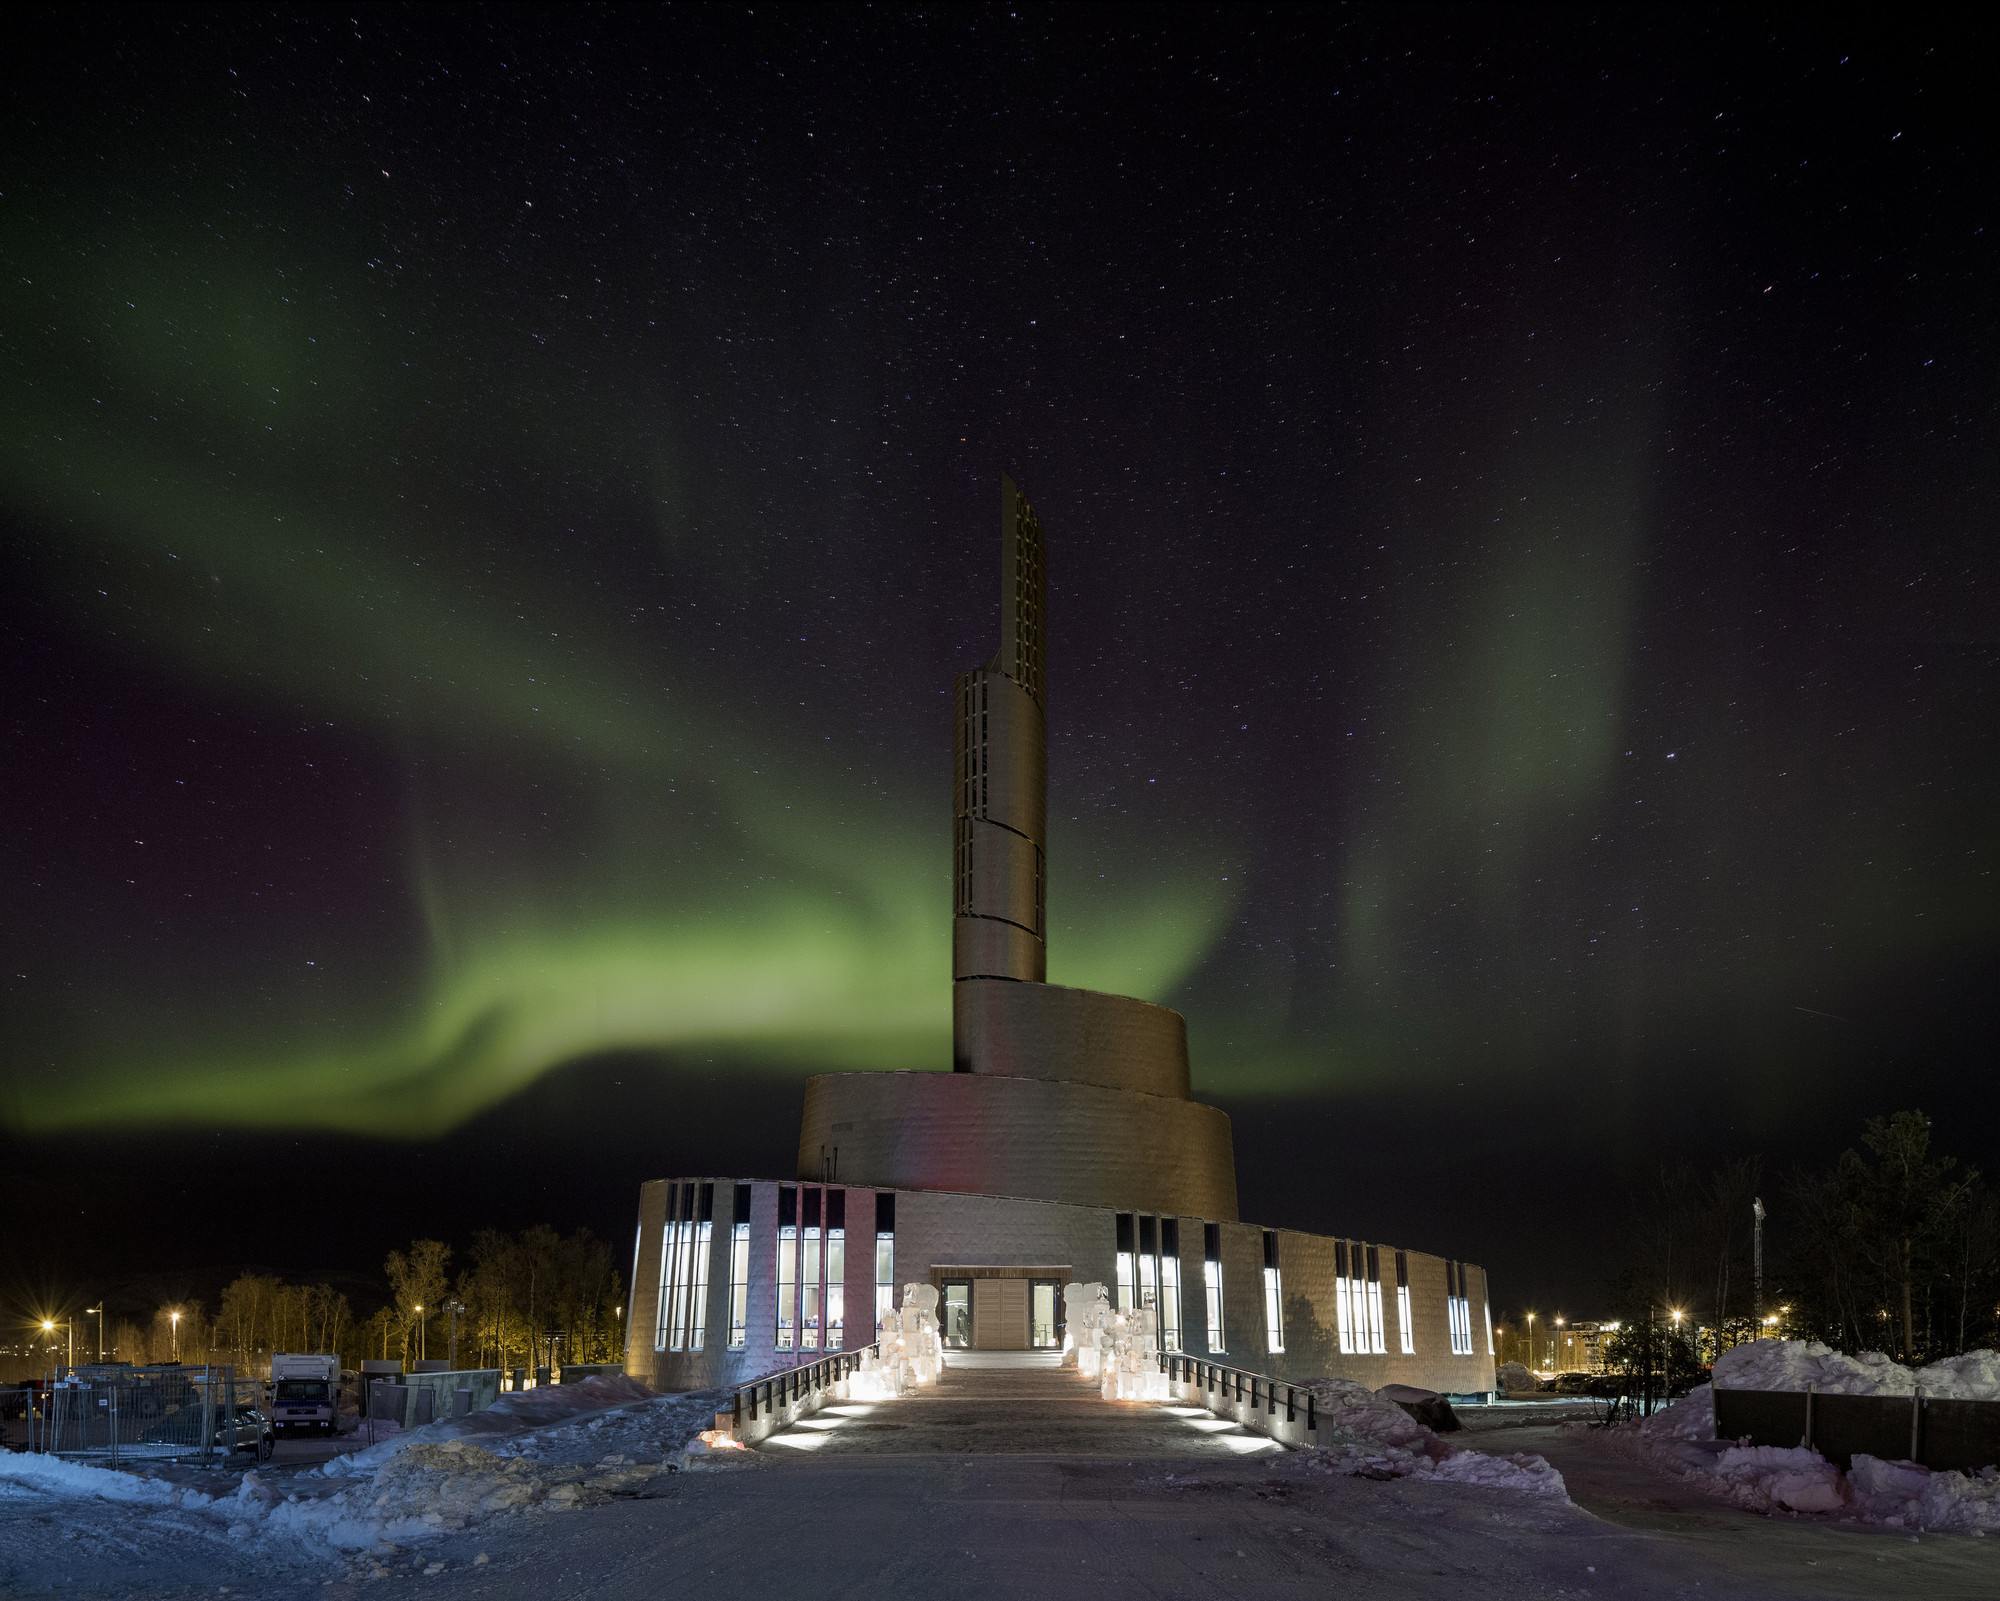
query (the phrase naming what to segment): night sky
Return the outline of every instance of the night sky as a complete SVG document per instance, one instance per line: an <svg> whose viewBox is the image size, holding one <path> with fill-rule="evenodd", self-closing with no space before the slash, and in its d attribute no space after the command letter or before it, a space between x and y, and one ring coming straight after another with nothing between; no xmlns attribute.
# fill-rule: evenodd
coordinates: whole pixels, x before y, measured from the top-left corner
<svg viewBox="0 0 2000 1601"><path fill-rule="evenodd" d="M1485 1262L1499 1303L1592 1310L1629 1186L1662 1158L1825 1160L1872 1114L1920 1104L1946 1150L1991 1168L2000 982L1995 206L1986 39L1905 13L1902 33L1727 12L757 8L63 10L13 30L0 121L0 641L5 653L0 1301L375 1266L408 1238L549 1221L627 1240L641 1180L679 1173L790 1174L803 1076L836 1067L949 1067L950 682L996 640L998 475L1017 476L1049 538L1050 980L1158 999L1188 1015L1197 1092L1234 1117L1244 1215Z"/></svg>

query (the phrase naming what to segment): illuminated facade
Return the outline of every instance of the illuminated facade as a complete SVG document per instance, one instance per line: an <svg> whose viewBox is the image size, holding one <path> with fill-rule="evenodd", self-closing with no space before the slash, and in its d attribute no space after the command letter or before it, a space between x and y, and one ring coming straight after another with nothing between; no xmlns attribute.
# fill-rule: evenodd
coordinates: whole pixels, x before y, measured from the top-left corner
<svg viewBox="0 0 2000 1601"><path fill-rule="evenodd" d="M1010 479L1001 480L1001 641L989 661L957 678L954 692L953 1071L827 1073L806 1083L796 1181L668 1179L643 1186L634 1265L627 1370L668 1391L740 1382L830 1350L866 1345L895 1285L926 1279L941 1289L947 1344L1018 1349L1061 1345L1062 1286L1073 1279L1111 1284L1121 1306L1157 1306L1163 1345L1292 1380L1325 1374L1467 1394L1492 1390L1494 1361L1484 1273L1468 1264L1372 1244L1239 1223L1230 1124L1223 1112L1193 1100L1184 1019L1144 1000L1046 984L1046 555L1039 518Z"/></svg>

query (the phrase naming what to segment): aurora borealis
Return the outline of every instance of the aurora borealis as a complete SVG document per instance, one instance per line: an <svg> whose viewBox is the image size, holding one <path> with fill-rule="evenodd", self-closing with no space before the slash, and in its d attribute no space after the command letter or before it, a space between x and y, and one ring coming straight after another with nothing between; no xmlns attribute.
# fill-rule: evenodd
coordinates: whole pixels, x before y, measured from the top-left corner
<svg viewBox="0 0 2000 1601"><path fill-rule="evenodd" d="M1552 14L771 10L258 11L45 15L9 71L0 174L0 502L9 670L4 1050L0 1095L17 1207L68 1184L93 1140L158 1153L220 1134L244 1152L492 1154L477 1121L609 1058L672 1098L698 1079L770 1111L769 1169L784 1171L802 1076L831 1067L949 1067L949 682L990 648L991 484L1009 469L1041 509L1051 549L1051 979L1166 1001L1189 1016L1197 1091L1236 1116L1245 1207L1389 1234L1504 1187L1460 1252L1522 1274L1554 1197L1676 1138L1715 1152L1872 1112L1920 1100L1943 1123L1984 1109L1995 1009L1993 241L1971 87L1953 53L1679 12L1568 24ZM582 1143L547 1160L601 1184L572 1220L620 1230L628 1193L703 1144L667 1113L646 1172L608 1168ZM1404 1176L1382 1142L1420 1123L1453 1149L1453 1178ZM453 1204L505 1211L499 1171Z"/></svg>

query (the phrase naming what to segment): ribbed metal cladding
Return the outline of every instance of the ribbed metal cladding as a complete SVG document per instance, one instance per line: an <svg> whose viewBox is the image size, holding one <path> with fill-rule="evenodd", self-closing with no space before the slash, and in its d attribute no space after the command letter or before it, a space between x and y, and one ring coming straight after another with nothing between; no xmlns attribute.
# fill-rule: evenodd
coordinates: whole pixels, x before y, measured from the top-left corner
<svg viewBox="0 0 2000 1601"><path fill-rule="evenodd" d="M1046 574L1042 532L1034 511L1012 480L1002 475L1000 647L982 667L956 677L954 692L954 977L1042 982L1046 975L1045 876L1047 741L1044 695Z"/></svg>

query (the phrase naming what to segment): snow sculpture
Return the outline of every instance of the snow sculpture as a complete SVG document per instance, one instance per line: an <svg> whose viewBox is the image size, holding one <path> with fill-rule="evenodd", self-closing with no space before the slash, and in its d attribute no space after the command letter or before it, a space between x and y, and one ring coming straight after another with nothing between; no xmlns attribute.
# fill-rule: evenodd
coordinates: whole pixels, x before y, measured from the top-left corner
<svg viewBox="0 0 2000 1601"><path fill-rule="evenodd" d="M1077 1352L1076 1366L1082 1377L1098 1379L1104 1399L1163 1400L1168 1396L1166 1377L1158 1365L1158 1314L1151 1308L1114 1312L1107 1287L1101 1283L1069 1284L1065 1289L1067 1331L1065 1344Z"/></svg>
<svg viewBox="0 0 2000 1601"><path fill-rule="evenodd" d="M902 1306L884 1312L875 1349L863 1352L860 1371L849 1379L849 1395L857 1399L886 1399L905 1394L918 1385L936 1383L942 1364L942 1347L936 1315L938 1292L932 1285L905 1284Z"/></svg>

